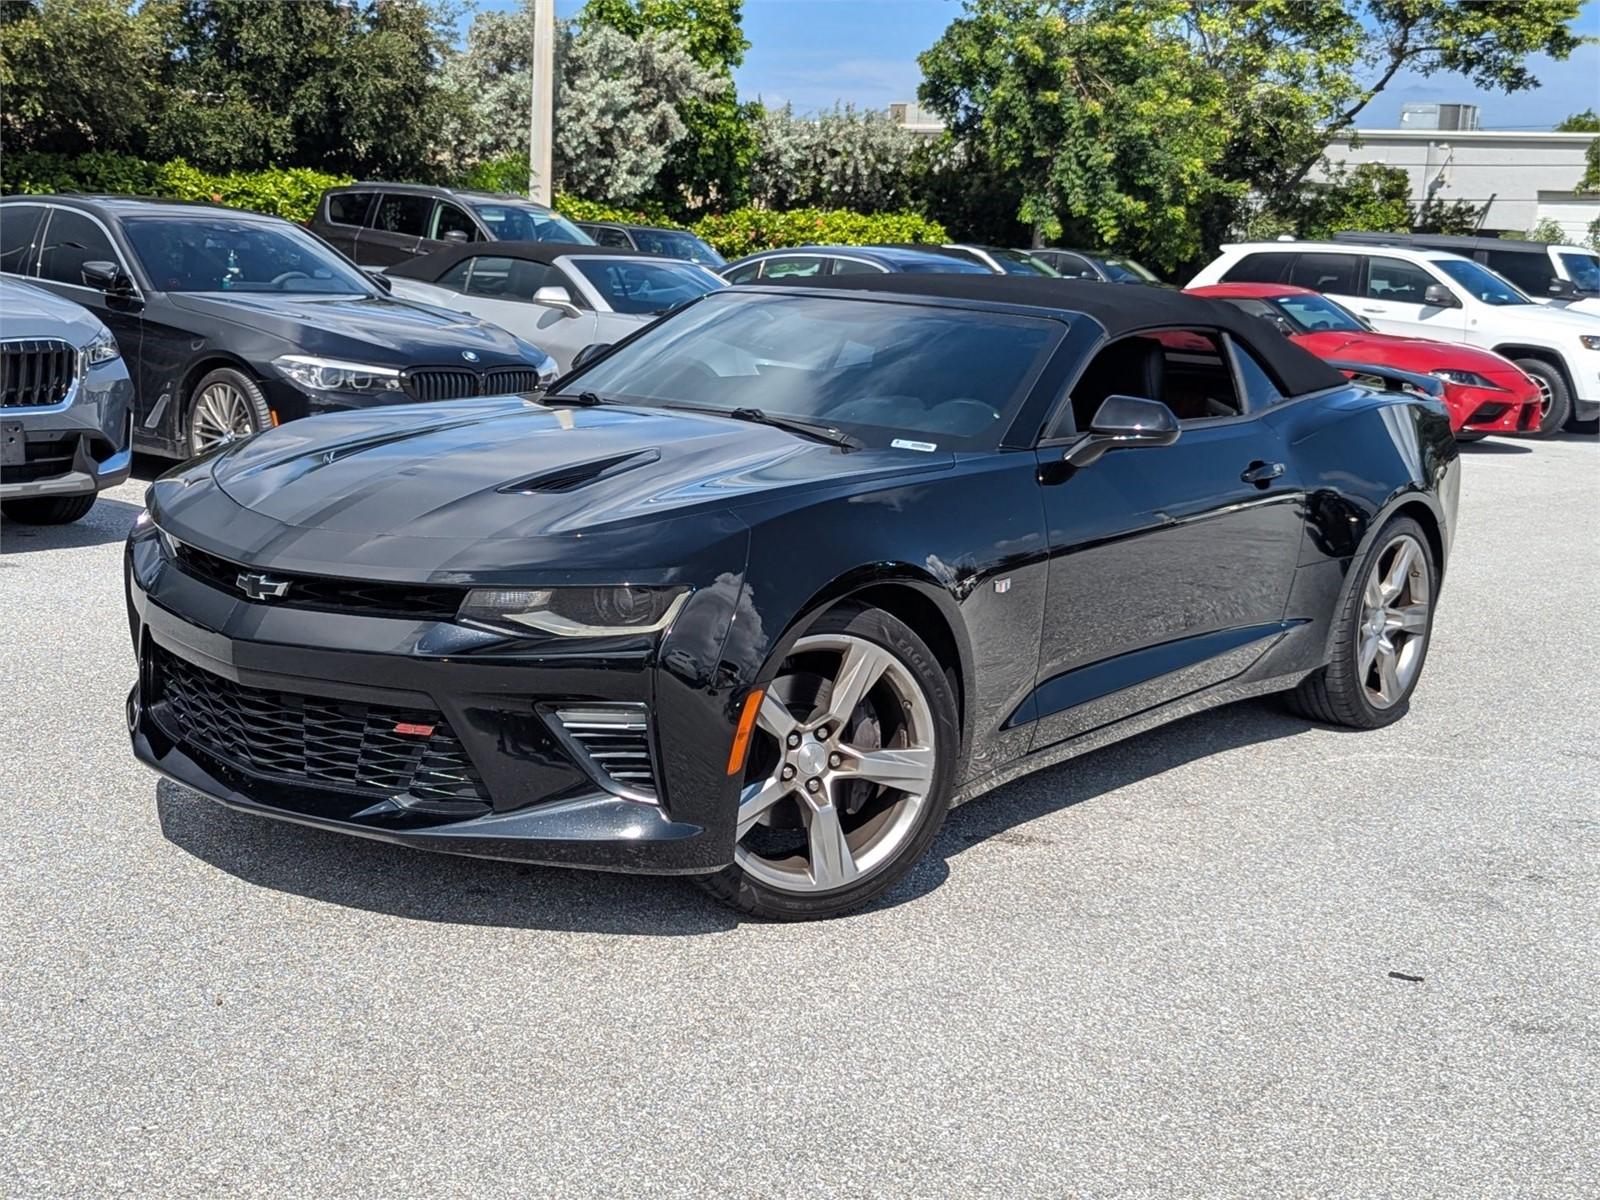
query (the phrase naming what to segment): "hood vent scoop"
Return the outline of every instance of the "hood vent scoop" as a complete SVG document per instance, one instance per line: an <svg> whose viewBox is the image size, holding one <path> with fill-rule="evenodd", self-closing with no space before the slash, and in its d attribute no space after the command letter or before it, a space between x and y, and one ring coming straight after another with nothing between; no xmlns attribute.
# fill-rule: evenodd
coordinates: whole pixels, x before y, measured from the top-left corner
<svg viewBox="0 0 1600 1200"><path fill-rule="evenodd" d="M657 449L648 449L557 467L501 486L497 491L508 494L534 494L571 492L588 485L658 461L661 456Z"/></svg>

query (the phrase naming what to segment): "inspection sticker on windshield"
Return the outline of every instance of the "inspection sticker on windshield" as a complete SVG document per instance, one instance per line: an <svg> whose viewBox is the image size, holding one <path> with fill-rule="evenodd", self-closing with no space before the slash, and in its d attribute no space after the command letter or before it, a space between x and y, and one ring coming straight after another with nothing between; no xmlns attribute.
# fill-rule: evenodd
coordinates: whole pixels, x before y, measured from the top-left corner
<svg viewBox="0 0 1600 1200"><path fill-rule="evenodd" d="M933 452L937 450L937 444L896 438L892 440L890 447L925 452Z"/></svg>

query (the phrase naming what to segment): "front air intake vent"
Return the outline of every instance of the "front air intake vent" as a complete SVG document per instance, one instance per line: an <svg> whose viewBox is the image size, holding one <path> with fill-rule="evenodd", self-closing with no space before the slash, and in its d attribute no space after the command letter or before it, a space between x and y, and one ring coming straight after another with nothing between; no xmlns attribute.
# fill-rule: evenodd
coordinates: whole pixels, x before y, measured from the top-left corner
<svg viewBox="0 0 1600 1200"><path fill-rule="evenodd" d="M650 747L648 710L644 704L619 703L561 706L551 710L552 723L569 750L601 785L624 798L655 803L658 797L655 769Z"/></svg>

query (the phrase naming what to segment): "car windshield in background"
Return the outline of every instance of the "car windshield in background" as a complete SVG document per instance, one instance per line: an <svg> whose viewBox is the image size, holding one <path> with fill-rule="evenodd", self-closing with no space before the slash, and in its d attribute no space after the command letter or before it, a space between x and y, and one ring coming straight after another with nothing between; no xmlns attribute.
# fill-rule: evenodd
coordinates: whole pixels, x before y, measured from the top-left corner
<svg viewBox="0 0 1600 1200"><path fill-rule="evenodd" d="M905 273L924 273L989 275L993 272L987 267L972 260L939 254L923 258L898 260L896 264L898 270Z"/></svg>
<svg viewBox="0 0 1600 1200"><path fill-rule="evenodd" d="M1043 261L1023 252L998 248L989 250L990 254L1008 275L1015 275L1041 277L1060 277L1060 272Z"/></svg>
<svg viewBox="0 0 1600 1200"><path fill-rule="evenodd" d="M1466 259L1436 259L1431 264L1465 289L1478 300L1492 306L1526 305L1534 302L1503 277L1474 261Z"/></svg>
<svg viewBox="0 0 1600 1200"><path fill-rule="evenodd" d="M724 281L703 267L681 262L650 262L620 258L578 258L569 260L605 299L614 312L630 314L656 314L724 286Z"/></svg>
<svg viewBox="0 0 1600 1200"><path fill-rule="evenodd" d="M471 204L474 210L496 240L505 240L581 244L594 244L592 238L558 214L529 206L512 203L496 203L480 202Z"/></svg>
<svg viewBox="0 0 1600 1200"><path fill-rule="evenodd" d="M573 379L566 390L594 393L610 402L723 410L746 409L832 426L878 448L898 441L911 450L947 450L995 446L1031 381L1067 329L1061 321L932 306L838 298L731 293L710 295L678 315L667 318Z"/></svg>
<svg viewBox="0 0 1600 1200"><path fill-rule="evenodd" d="M1271 302L1301 332L1346 331L1363 331L1371 328L1340 306L1322 295L1286 295L1273 298Z"/></svg>
<svg viewBox="0 0 1600 1200"><path fill-rule="evenodd" d="M170 292L265 292L277 294L373 295L373 288L359 270L301 229L288 223L184 215L180 217L125 217L123 226L144 269L156 290Z"/></svg>
<svg viewBox="0 0 1600 1200"><path fill-rule="evenodd" d="M1161 282L1158 277L1140 264L1133 260L1122 258L1102 258L1095 260L1110 281L1121 283L1135 283L1144 284Z"/></svg>
<svg viewBox="0 0 1600 1200"><path fill-rule="evenodd" d="M683 231L637 228L632 231L633 239L638 249L644 252L716 266L725 265L726 260L708 244L694 234Z"/></svg>
<svg viewBox="0 0 1600 1200"><path fill-rule="evenodd" d="M1559 257L1570 276L1574 286L1581 290L1591 292L1600 292L1600 255L1560 252Z"/></svg>

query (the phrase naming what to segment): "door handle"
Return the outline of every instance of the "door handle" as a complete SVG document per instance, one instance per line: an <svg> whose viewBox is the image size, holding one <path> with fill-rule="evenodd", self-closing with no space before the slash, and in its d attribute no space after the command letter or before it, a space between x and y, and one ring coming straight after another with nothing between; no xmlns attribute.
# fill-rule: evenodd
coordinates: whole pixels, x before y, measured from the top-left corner
<svg viewBox="0 0 1600 1200"><path fill-rule="evenodd" d="M1380 307L1363 307L1360 311L1367 314L1382 314L1385 310Z"/></svg>
<svg viewBox="0 0 1600 1200"><path fill-rule="evenodd" d="M1278 462L1269 463L1259 460L1251 463L1240 475L1241 482L1252 483L1264 488L1270 481L1283 475L1285 471L1285 464Z"/></svg>

